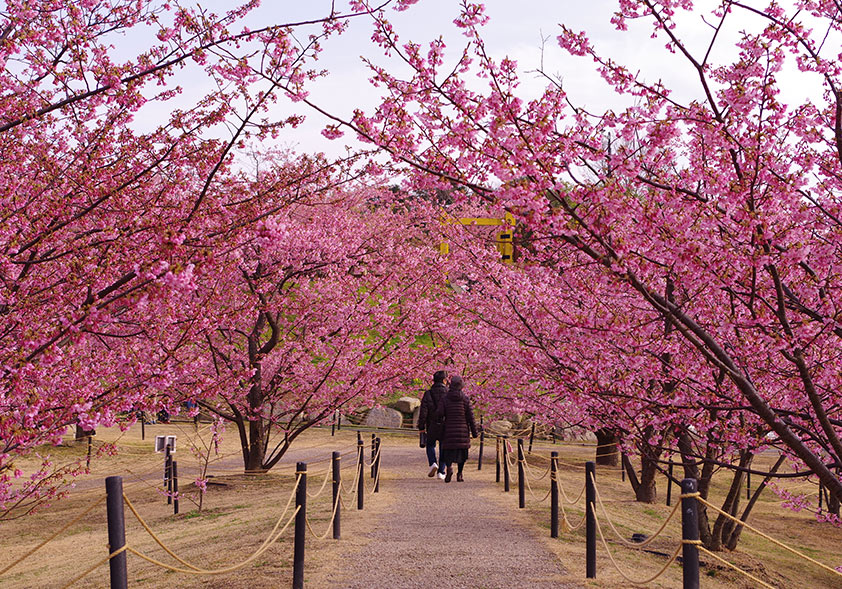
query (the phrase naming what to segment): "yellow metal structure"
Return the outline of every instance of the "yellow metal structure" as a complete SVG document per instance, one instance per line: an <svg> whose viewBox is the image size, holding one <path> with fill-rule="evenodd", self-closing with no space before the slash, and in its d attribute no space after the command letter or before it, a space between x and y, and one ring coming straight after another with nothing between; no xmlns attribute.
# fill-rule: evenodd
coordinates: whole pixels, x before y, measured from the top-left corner
<svg viewBox="0 0 842 589"><path fill-rule="evenodd" d="M504 227L496 236L496 248L500 252L502 261L507 264L513 264L513 236L515 225L515 219L513 215L507 212L502 219L498 218L475 217L471 217L452 219L447 219L446 222L457 223L461 225L472 226L500 226ZM449 244L443 241L440 245L440 252L443 256L449 254Z"/></svg>

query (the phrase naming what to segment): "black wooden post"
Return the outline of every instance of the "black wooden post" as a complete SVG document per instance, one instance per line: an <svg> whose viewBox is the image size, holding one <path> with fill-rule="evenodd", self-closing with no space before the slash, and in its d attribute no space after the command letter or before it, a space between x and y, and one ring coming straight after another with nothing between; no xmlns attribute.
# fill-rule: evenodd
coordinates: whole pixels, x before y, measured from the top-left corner
<svg viewBox="0 0 842 589"><path fill-rule="evenodd" d="M333 417L331 425L331 437L335 436L336 423L337 419L337 413L338 412L334 411Z"/></svg>
<svg viewBox="0 0 842 589"><path fill-rule="evenodd" d="M145 414L142 410L140 413L141 429L141 439L145 441Z"/></svg>
<svg viewBox="0 0 842 589"><path fill-rule="evenodd" d="M510 492L510 477L508 457L508 436L504 436L502 444L503 444L503 460L504 482L504 492Z"/></svg>
<svg viewBox="0 0 842 589"><path fill-rule="evenodd" d="M480 435L479 449L478 458L478 465L477 469L481 471L483 458L484 448L484 431L480 430Z"/></svg>
<svg viewBox="0 0 842 589"><path fill-rule="evenodd" d="M674 464L671 460L668 465L668 476L667 487L666 502L666 506L671 506L671 497L673 482L673 470Z"/></svg>
<svg viewBox="0 0 842 589"><path fill-rule="evenodd" d="M107 517L108 545L109 555L125 545L125 526L122 476L110 476L105 479L107 497L106 501ZM110 571L110 583L111 589L127 589L127 559L126 552L124 551L110 559L109 563Z"/></svg>
<svg viewBox="0 0 842 589"><path fill-rule="evenodd" d="M559 508L558 475L558 451L551 451L551 489L550 493L551 503L551 538L558 538L559 518L558 520Z"/></svg>
<svg viewBox="0 0 842 589"><path fill-rule="evenodd" d="M90 470L90 465L92 449L92 436L88 434L87 439L87 451L86 466L86 470Z"/></svg>
<svg viewBox="0 0 842 589"><path fill-rule="evenodd" d="M819 482L819 486L818 507L818 511L821 512L822 510L822 506L823 488L823 484L820 480Z"/></svg>
<svg viewBox="0 0 842 589"><path fill-rule="evenodd" d="M293 575L293 589L304 589L304 563L306 532L307 475L307 463L303 462L297 462L297 472L298 480L295 501L298 510L295 517L294 540Z"/></svg>
<svg viewBox="0 0 842 589"><path fill-rule="evenodd" d="M358 444L361 444L362 442L362 435L360 430L357 430L357 440Z"/></svg>
<svg viewBox="0 0 842 589"><path fill-rule="evenodd" d="M172 504L172 466L171 445L167 443L165 450L165 473L164 478L167 495L167 503L168 505Z"/></svg>
<svg viewBox="0 0 842 589"><path fill-rule="evenodd" d="M495 459L496 471L496 477L495 482L499 484L501 477L501 464L500 457L501 449L500 444L501 446L501 441L499 436L495 436L496 442L496 455Z"/></svg>
<svg viewBox="0 0 842 589"><path fill-rule="evenodd" d="M341 484L341 452L335 450L332 454L332 465L333 475L332 484L333 498L335 513L333 524L333 539L340 539L341 526L340 522L341 506L340 500Z"/></svg>
<svg viewBox="0 0 842 589"><path fill-rule="evenodd" d="M525 508L525 468L524 463L525 459L523 446L524 446L523 440L519 438L517 441L518 455L518 482L519 504L519 508Z"/></svg>
<svg viewBox="0 0 842 589"><path fill-rule="evenodd" d="M364 490L365 490L363 473L364 465L364 444L361 438L358 441L358 463L357 467L358 471L357 492L357 510L364 510ZM359 431L357 435L360 435Z"/></svg>
<svg viewBox="0 0 842 589"><path fill-rule="evenodd" d="M535 423L533 422L532 424L530 436L529 440L529 444L528 453L531 454L533 449L533 444L535 433Z"/></svg>
<svg viewBox="0 0 842 589"><path fill-rule="evenodd" d="M596 533L595 506L595 463L591 461L586 462L585 480L586 488L586 578L596 578Z"/></svg>
<svg viewBox="0 0 842 589"><path fill-rule="evenodd" d="M700 585L699 574L699 554L697 542L699 541L698 512L698 503L695 497L685 497L697 492L697 479L684 478L681 483L682 495L686 496L682 498L682 527L683 589L699 589Z"/></svg>
<svg viewBox="0 0 842 589"><path fill-rule="evenodd" d="M374 467L375 478L374 493L378 493L379 491L380 475L379 477L381 457L380 453L381 441L379 437L377 437L375 447L376 445L376 456L374 460Z"/></svg>
<svg viewBox="0 0 842 589"><path fill-rule="evenodd" d="M173 460L172 463L172 483L173 505L174 513L176 516L179 512L178 484L177 461Z"/></svg>
<svg viewBox="0 0 842 589"><path fill-rule="evenodd" d="M341 430L341 412L337 410L337 417L336 421L337 425L337 430Z"/></svg>
<svg viewBox="0 0 842 589"><path fill-rule="evenodd" d="M375 460L376 450L376 434L372 432L371 437L371 443L370 470L370 474L371 478L375 478L376 474Z"/></svg>

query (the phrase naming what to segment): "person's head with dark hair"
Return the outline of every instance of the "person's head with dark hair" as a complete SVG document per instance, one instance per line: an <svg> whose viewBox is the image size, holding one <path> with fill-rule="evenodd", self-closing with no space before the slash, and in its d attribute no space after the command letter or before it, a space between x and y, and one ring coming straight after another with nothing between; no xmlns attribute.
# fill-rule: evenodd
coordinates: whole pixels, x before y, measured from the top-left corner
<svg viewBox="0 0 842 589"><path fill-rule="evenodd" d="M459 375L452 375L450 381L450 391L461 391L463 387L463 378Z"/></svg>
<svg viewBox="0 0 842 589"><path fill-rule="evenodd" d="M442 383L446 380L447 376L447 372L443 370L441 370L434 373L433 378L434 383Z"/></svg>

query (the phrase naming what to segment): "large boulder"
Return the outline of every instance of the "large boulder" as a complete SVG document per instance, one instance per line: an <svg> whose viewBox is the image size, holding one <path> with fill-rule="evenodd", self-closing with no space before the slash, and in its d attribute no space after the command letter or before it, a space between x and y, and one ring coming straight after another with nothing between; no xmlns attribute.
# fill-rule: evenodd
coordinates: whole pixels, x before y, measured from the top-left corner
<svg viewBox="0 0 842 589"><path fill-rule="evenodd" d="M511 422L507 420L495 420L497 421L492 421L488 428L489 432L496 435L508 435L511 431L513 426Z"/></svg>
<svg viewBox="0 0 842 589"><path fill-rule="evenodd" d="M403 420L402 414L397 410L385 407L374 407L369 412L361 424L369 427L392 428L400 428Z"/></svg>
<svg viewBox="0 0 842 589"><path fill-rule="evenodd" d="M405 396L397 400L392 406L394 409L403 413L412 414L414 410L420 406L421 400L415 397Z"/></svg>

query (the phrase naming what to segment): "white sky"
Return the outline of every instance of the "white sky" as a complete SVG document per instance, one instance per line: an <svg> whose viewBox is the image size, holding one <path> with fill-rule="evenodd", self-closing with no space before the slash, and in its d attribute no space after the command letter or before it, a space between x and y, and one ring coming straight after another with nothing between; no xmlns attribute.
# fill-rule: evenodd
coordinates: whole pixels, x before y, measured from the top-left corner
<svg viewBox="0 0 842 589"><path fill-rule="evenodd" d="M488 49L496 59L506 55L518 61L522 82L522 98L530 98L540 93L546 82L525 72L538 68L541 63L541 38L546 37L544 68L548 74L560 76L573 102L594 112L623 107L617 97L595 72L593 63L587 58L572 58L558 48L555 38L559 32L558 22L576 30L585 30L600 51L634 71L640 70L649 82L663 77L679 99L702 98L695 72L689 68L683 58L667 52L664 38L650 39L651 25L649 21L630 21L628 32L617 32L609 22L617 4L616 0L489 0L485 4L490 21L483 31ZM330 76L309 85L311 99L330 112L347 117L355 107L370 111L378 101L378 90L368 83L369 72L360 61L361 54L385 63L381 50L370 42L371 25L364 17L353 21L347 32L324 43L320 66L330 71ZM421 0L405 12L388 14L402 40L424 44L442 35L453 58L458 57L465 40L452 22L459 14L459 0ZM330 12L331 0L265 0L249 22L252 27L321 17ZM354 145L354 138L348 133L339 140L329 141L319 134L325 123L318 113L310 112L306 123L299 128L283 130L281 144L301 152L323 151L331 155L343 154L345 145ZM699 17L719 4L716 0L698 0L697 13L680 17L678 32L698 55L704 54L711 32ZM735 12L718 42L720 61L735 59L733 43L742 28L757 30L760 20ZM809 98L820 99L821 88L799 81L788 85L786 98L799 101ZM231 0L198 0L219 14L232 5ZM300 109L303 105L280 104L273 113L279 118ZM201 80L189 80L185 93L200 92ZM349 11L343 1L336 0L337 8L343 12ZM752 4L761 7L764 0L751 0Z"/></svg>

